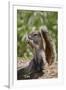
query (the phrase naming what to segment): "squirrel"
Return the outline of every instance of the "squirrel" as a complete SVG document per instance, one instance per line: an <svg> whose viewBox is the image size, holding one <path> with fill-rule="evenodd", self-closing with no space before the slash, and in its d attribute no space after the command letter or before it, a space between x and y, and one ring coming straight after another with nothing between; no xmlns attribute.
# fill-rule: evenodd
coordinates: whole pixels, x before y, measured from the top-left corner
<svg viewBox="0 0 66 90"><path fill-rule="evenodd" d="M39 72L43 70L45 65L50 65L55 61L56 57L56 51L55 46L51 37L50 36L52 35L50 35L48 30L46 26L42 26L44 27L40 27L39 31L37 30L33 31L27 35L27 39L26 37L27 42L31 47L32 48L34 49L33 57L29 65L29 71Z"/></svg>

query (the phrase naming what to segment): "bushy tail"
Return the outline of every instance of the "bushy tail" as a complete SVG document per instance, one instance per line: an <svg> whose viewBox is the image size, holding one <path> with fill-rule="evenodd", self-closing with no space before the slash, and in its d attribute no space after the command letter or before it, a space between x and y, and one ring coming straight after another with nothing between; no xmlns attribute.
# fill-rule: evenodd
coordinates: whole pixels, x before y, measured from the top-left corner
<svg viewBox="0 0 66 90"><path fill-rule="evenodd" d="M51 64L55 61L56 57L56 52L55 45L51 37L51 35L50 35L46 26L42 26L41 28L40 26L41 33L43 38L45 42L45 49L46 59L49 65L50 64Z"/></svg>

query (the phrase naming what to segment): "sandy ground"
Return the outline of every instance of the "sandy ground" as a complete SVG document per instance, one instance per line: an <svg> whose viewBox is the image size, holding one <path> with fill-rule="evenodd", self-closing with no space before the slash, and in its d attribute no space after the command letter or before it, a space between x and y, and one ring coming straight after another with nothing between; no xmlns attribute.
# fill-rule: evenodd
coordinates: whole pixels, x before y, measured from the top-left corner
<svg viewBox="0 0 66 90"><path fill-rule="evenodd" d="M54 63L51 65L45 68L45 67L43 71L44 73L38 76L38 79L48 79L48 78L57 78L58 77L58 64L57 63ZM19 71L20 69L25 68L26 66L28 66L30 61L17 60L17 69ZM34 74L34 78L38 75L37 73ZM22 77L21 79L23 79ZM18 72L17 72L18 73ZM22 74L23 74L23 73ZM18 75L18 74L17 74Z"/></svg>

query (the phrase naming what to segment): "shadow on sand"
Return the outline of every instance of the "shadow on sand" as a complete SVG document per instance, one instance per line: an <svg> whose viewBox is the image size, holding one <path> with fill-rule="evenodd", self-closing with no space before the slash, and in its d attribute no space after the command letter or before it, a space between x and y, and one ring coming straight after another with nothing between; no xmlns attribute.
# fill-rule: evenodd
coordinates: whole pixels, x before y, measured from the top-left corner
<svg viewBox="0 0 66 90"><path fill-rule="evenodd" d="M44 73L42 71L36 72L38 71L32 72L28 72L28 67L27 67L17 70L17 80L21 80L32 79L37 79L43 75Z"/></svg>

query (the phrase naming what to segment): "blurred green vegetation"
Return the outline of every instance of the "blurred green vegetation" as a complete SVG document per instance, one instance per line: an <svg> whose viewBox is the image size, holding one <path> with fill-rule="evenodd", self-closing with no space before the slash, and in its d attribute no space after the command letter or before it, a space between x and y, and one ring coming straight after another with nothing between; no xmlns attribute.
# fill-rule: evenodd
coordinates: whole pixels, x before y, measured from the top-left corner
<svg viewBox="0 0 66 90"><path fill-rule="evenodd" d="M56 49L57 51L57 46L58 42L57 44L58 40L57 42L58 38L57 40L58 36L58 12L46 11L34 11L26 10L28 11L24 10L17 10L17 57L21 57L25 60L26 58L26 60L31 58L32 56L31 48L27 47L27 42L26 44L25 38L26 34L30 32L34 26L35 28L36 26L37 31L38 30L40 26L46 25L49 30L49 32L50 32L53 39L55 41Z"/></svg>

